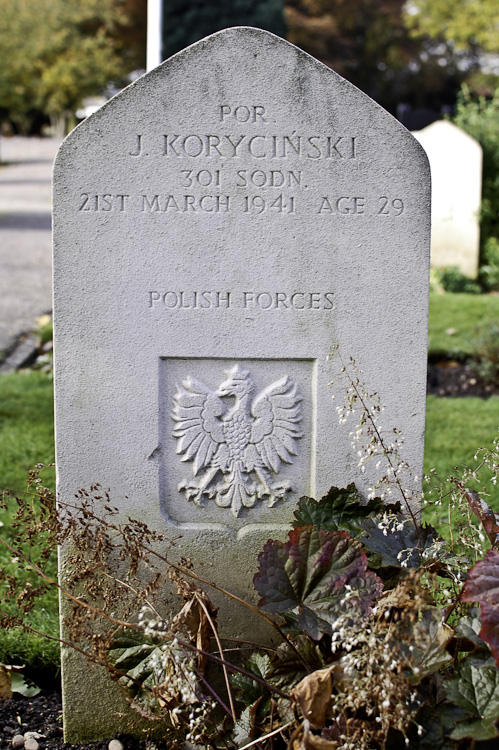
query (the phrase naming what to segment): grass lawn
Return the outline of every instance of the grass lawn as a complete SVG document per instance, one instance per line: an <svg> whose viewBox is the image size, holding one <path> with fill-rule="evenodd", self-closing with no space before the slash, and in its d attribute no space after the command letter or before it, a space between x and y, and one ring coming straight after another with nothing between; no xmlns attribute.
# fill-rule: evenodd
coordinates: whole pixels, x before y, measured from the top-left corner
<svg viewBox="0 0 499 750"><path fill-rule="evenodd" d="M461 359L468 357L473 351L474 334L476 327L493 320L499 323L499 295L445 294L431 293L429 309L429 354L436 356L442 355L454 357Z"/></svg>
<svg viewBox="0 0 499 750"><path fill-rule="evenodd" d="M51 377L43 373L28 371L0 376L0 491L9 488L22 495L26 487L26 472L38 463L51 464L54 460L53 413L53 386ZM7 663L27 664L37 667L58 663L59 645L40 636L4 629L0 634L0 662ZM30 624L37 629L52 635L58 634L58 606L56 590L43 596L30 616ZM0 510L1 534L8 542L12 539L11 521L16 506L12 502L8 505L10 512ZM16 564L6 547L0 547L0 567L9 574L14 574ZM6 583L0 580L1 607L10 614L16 613L16 604L6 596ZM47 469L43 475L43 482L54 490L55 474L54 469ZM50 561L48 572L53 576L57 573L56 559ZM33 576L33 584L38 581Z"/></svg>
<svg viewBox="0 0 499 750"><path fill-rule="evenodd" d="M25 487L26 472L37 463L51 464L54 458L52 378L43 372L28 372L0 376L0 490L7 487L21 493ZM431 395L427 400L426 443L425 448L425 473L434 467L443 479L454 472L456 466L472 466L474 455L478 447L491 447L494 439L499 436L499 397L492 397L485 401L477 398L439 398ZM499 317L499 297L457 294L435 295L430 298L430 353L463 356L469 354L475 326L481 322ZM58 645L39 637L8 630L0 632L0 662L30 664L36 666L53 665L58 663ZM58 634L58 613L56 591L44 595L31 615L32 626L53 636ZM1 535L8 540L12 538L11 513L0 511ZM6 549L0 546L0 569L7 567L11 572L15 565ZM5 600L6 585L0 581L1 606L12 613L16 610L15 602ZM438 522L444 512L439 508L437 512L426 509L424 515L426 521ZM55 481L54 470L50 469L43 474L43 482L53 490ZM499 511L499 488L493 488L494 492L487 500ZM50 561L49 573L56 576L56 559ZM450 328L458 330L453 336L444 332Z"/></svg>
<svg viewBox="0 0 499 750"><path fill-rule="evenodd" d="M475 398L440 398L436 396L427 396L424 470L427 475L433 467L440 478L444 480L451 475L461 478L463 468L476 468L474 456L478 447L491 448L493 440L499 437L499 397L493 396L486 400ZM480 471L478 483L470 487L478 492L495 510L499 512L499 485L494 486L490 481L491 472L485 468ZM424 520L438 527L443 522L445 527L439 528L440 533L448 537L446 529L448 509L445 505L441 507L425 507L423 511ZM454 527L458 516L451 512Z"/></svg>

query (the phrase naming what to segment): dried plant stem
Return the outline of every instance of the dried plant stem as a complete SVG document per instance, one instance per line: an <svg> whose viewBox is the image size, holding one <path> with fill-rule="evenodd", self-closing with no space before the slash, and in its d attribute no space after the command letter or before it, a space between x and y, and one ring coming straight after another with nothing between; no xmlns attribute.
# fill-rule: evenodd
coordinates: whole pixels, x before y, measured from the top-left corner
<svg viewBox="0 0 499 750"><path fill-rule="evenodd" d="M45 638L59 643L83 655L85 658L98 666L104 667L120 677L125 677L133 682L137 686L141 688L144 687L143 683L138 681L125 672L92 655L92 654L79 647L74 643L61 638L49 635L19 620L19 627ZM7 618L11 616L0 608L0 613L4 614ZM146 689L151 689L146 686Z"/></svg>
<svg viewBox="0 0 499 750"><path fill-rule="evenodd" d="M269 738L278 734L293 724L294 724L294 720L293 720L273 731L243 746L238 750L245 750L258 744L265 740L269 739Z"/></svg>
<svg viewBox="0 0 499 750"><path fill-rule="evenodd" d="M53 585L70 600L82 607L96 614L121 627L128 627L139 631L143 631L141 627L117 619L101 610L74 596L58 582L53 579L49 576L35 563L31 561L28 557L18 550L14 548L7 542L0 537L0 542L16 556L24 560L36 573L40 577L44 580Z"/></svg>
<svg viewBox="0 0 499 750"><path fill-rule="evenodd" d="M349 379L351 385L355 391L356 395L363 407L365 415L369 421L379 443L383 449L385 457L393 473L393 477L403 499L409 514L413 522L418 540L418 551L420 559L422 555L422 543L419 525L410 503L399 479L397 475L396 469L391 459L390 455L385 446L385 442L358 387L356 382L350 375L345 366L345 370Z"/></svg>
<svg viewBox="0 0 499 750"><path fill-rule="evenodd" d="M230 599L239 603L253 612L269 624L272 628L278 632L283 641L287 642L294 652L308 673L311 671L309 666L306 661L292 642L277 623L255 606L232 593L215 583L199 576L191 570L185 567L171 562L166 556L162 555L155 549L143 543L141 548L155 557L173 570L182 574L221 593ZM123 536L123 531L119 526L115 525L96 515L91 511L86 509L86 514L99 523ZM77 511L82 509L72 503L61 503L59 504Z"/></svg>
<svg viewBox="0 0 499 750"><path fill-rule="evenodd" d="M198 603L202 608L208 620L219 649L221 658L225 660L223 651L216 627L205 604L202 600L196 593L195 597ZM231 711L234 724L237 721L231 688L228 676L227 669L225 665L222 665Z"/></svg>
<svg viewBox="0 0 499 750"><path fill-rule="evenodd" d="M229 670L243 675L250 678L264 687L282 697L289 700L289 695L279 690L269 683L244 669L233 665L222 657L218 657L178 638L175 634L168 634L164 633L163 636L169 640L176 640L183 647L205 657ZM106 576L128 588L133 593L138 594L138 591L129 584L111 576L105 573ZM163 618L151 602L146 599L146 603L162 622L166 624ZM133 627L138 631L143 632L143 627L125 624L125 627ZM217 641L220 649L220 644L218 640Z"/></svg>

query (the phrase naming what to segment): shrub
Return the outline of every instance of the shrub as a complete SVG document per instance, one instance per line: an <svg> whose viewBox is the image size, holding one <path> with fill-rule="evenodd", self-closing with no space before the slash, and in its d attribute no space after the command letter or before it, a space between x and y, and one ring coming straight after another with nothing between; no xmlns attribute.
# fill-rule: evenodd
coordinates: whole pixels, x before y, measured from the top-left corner
<svg viewBox="0 0 499 750"><path fill-rule="evenodd" d="M478 141L483 148L482 201L480 219L481 229L480 280L488 290L499 289L499 216L497 209L499 202L499 89L497 89L493 98L489 100L482 99L473 99L468 89L463 88L457 104L454 123Z"/></svg>
<svg viewBox="0 0 499 750"><path fill-rule="evenodd" d="M442 288L446 292L459 293L480 294L482 291L480 284L465 275L456 267L452 267L454 266L438 270L436 274Z"/></svg>

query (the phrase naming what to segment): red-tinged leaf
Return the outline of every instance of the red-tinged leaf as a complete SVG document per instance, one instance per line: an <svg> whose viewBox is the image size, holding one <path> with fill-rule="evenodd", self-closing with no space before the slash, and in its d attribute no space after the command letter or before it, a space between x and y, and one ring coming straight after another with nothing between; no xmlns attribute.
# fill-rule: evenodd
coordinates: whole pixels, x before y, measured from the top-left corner
<svg viewBox="0 0 499 750"><path fill-rule="evenodd" d="M461 597L464 601L480 603L482 624L479 636L489 645L499 668L499 552L491 548L486 554L484 560L478 562L471 568Z"/></svg>
<svg viewBox="0 0 499 750"><path fill-rule="evenodd" d="M274 613L280 613L293 620L314 640L318 640L323 633L333 633L335 621L341 616L358 617L367 615L374 600L380 595L383 585L381 579L367 569L367 557L360 544L354 540L345 532L319 530L312 526L304 526L291 530L288 542L268 541L259 557L259 571L254 578L254 584L261 597L259 604L261 608Z"/></svg>
<svg viewBox="0 0 499 750"><path fill-rule="evenodd" d="M499 605L493 606L486 604L482 604L481 608L482 626L479 635L489 646L499 669Z"/></svg>
<svg viewBox="0 0 499 750"><path fill-rule="evenodd" d="M493 547L498 549L499 545L499 514L496 514L492 508L474 491L463 487L459 482L458 485L464 494L471 509L479 519Z"/></svg>

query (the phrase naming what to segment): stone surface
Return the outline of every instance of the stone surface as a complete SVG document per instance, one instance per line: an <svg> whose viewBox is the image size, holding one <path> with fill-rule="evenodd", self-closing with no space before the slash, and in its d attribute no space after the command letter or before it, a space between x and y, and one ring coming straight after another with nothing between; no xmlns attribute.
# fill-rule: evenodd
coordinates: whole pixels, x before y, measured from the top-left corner
<svg viewBox="0 0 499 750"><path fill-rule="evenodd" d="M438 268L455 266L468 276L473 278L477 277L479 254L479 223L478 219L481 201L482 171L482 148L478 142L459 128L447 121L438 121L420 131L412 133L426 150L430 163L432 183L431 264Z"/></svg>
<svg viewBox="0 0 499 750"><path fill-rule="evenodd" d="M24 746L25 750L39 750L40 745L39 744L37 740L33 737L29 737L28 739L25 739Z"/></svg>
<svg viewBox="0 0 499 750"><path fill-rule="evenodd" d="M110 741L108 746L108 750L124 750L124 747L120 740L114 739Z"/></svg>
<svg viewBox="0 0 499 750"><path fill-rule="evenodd" d="M209 576L239 596L255 598L251 583L260 549L268 538L285 538L297 500L305 493L320 497L333 484L343 486L355 480L367 495L375 467L360 475L349 435L354 425L339 425L336 408L346 386L339 359L354 356L369 390L378 393L386 407L381 420L388 430L398 426L406 437L406 459L421 476L423 453L429 253L429 169L424 151L407 130L360 91L305 53L267 32L247 28L222 31L188 48L130 86L71 133L59 151L54 174L54 286L58 489L63 499L96 481L109 488L124 517L134 516L177 540L178 553L212 565ZM66 740L74 741L123 731L116 714L123 708L122 696L72 654L63 654ZM223 632L234 637L265 637L258 619L215 596ZM230 453L237 458L232 477L226 467ZM339 353L326 361L335 345Z"/></svg>
<svg viewBox="0 0 499 750"><path fill-rule="evenodd" d="M25 747L24 746L24 736L19 734L16 734L12 739L12 744L13 748L17 748L17 749Z"/></svg>

